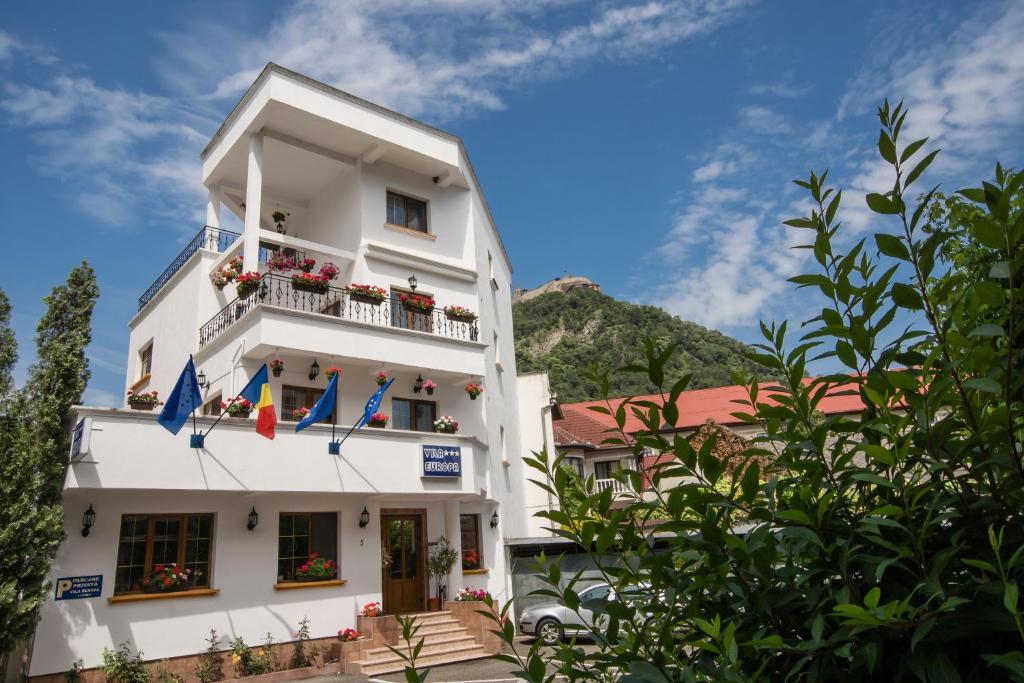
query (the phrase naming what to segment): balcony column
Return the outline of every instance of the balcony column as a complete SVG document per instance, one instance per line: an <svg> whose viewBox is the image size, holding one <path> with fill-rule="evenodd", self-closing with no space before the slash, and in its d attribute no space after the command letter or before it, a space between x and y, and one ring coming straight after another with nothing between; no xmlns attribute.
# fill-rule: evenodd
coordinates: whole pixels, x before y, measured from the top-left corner
<svg viewBox="0 0 1024 683"><path fill-rule="evenodd" d="M462 563L460 508L460 503L456 500L449 500L444 503L445 536L449 544L457 552L458 560L449 578L447 596L449 600L454 599L457 592L464 587L463 579L461 571Z"/></svg>
<svg viewBox="0 0 1024 683"><path fill-rule="evenodd" d="M221 203L218 195L218 191L216 187L210 187L208 190L208 198L206 216L206 226L213 228L220 228L220 213Z"/></svg>
<svg viewBox="0 0 1024 683"><path fill-rule="evenodd" d="M246 184L244 235L243 240L243 271L248 272L258 270L259 260L259 237L261 210L262 185L263 145L263 135L260 131L250 135Z"/></svg>

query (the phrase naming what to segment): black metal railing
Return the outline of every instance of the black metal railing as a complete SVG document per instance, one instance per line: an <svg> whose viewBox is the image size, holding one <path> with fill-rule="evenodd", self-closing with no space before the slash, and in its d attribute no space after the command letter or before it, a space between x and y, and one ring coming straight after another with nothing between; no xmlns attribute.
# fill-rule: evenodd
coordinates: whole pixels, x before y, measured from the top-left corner
<svg viewBox="0 0 1024 683"><path fill-rule="evenodd" d="M151 285L138 300L138 307L140 311L199 249L206 249L218 252L223 252L241 236L237 233L209 226L204 226Z"/></svg>
<svg viewBox="0 0 1024 683"><path fill-rule="evenodd" d="M290 310L322 314L357 322L385 327L395 327L433 334L447 338L477 341L479 334L477 321L448 318L442 310L436 309L428 313L408 307L398 299L375 302L351 295L342 287L331 285L321 290L295 285L291 277L274 273L265 273L261 277L258 285L245 296L234 299L199 329L200 348L211 342L254 307L261 304Z"/></svg>

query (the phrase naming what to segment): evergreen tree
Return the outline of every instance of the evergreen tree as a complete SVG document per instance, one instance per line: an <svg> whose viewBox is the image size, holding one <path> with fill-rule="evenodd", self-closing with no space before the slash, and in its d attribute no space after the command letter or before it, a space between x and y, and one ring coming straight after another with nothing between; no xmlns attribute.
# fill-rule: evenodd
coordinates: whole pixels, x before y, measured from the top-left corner
<svg viewBox="0 0 1024 683"><path fill-rule="evenodd" d="M46 577L63 534L63 519L60 501L69 444L67 417L70 407L79 401L89 377L85 350L91 338L90 323L98 292L93 270L85 263L74 269L65 284L54 288L45 301L48 308L37 329L38 357L23 391L14 390L11 371L16 358L16 343L9 325L10 306L6 295L0 291L0 653L6 652L33 633L39 608L49 589Z"/></svg>

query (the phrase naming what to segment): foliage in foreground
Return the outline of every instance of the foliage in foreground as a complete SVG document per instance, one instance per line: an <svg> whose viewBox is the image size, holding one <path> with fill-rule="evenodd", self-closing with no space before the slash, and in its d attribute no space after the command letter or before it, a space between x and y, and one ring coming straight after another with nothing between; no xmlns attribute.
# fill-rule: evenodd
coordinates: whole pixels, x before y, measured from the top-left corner
<svg viewBox="0 0 1024 683"><path fill-rule="evenodd" d="M1021 279L1024 274L1024 215L1019 204L1023 177L996 167L995 179L959 193L970 210L932 212L933 189L912 202L908 189L938 153L923 154L924 139L902 146L899 136L907 111L887 104L880 109L879 153L893 169L893 188L866 198L886 230L852 245L835 220L842 193L826 186L827 172L796 183L809 192L815 207L810 215L786 222L805 235L817 269L791 281L820 291L824 307L796 333L787 323L762 325L765 340L752 359L778 371L784 379L768 384L749 381L749 400L736 414L764 431L747 452L747 462L724 493L717 486L726 470L706 442L698 449L672 429L678 420L675 399L688 383L666 381L665 367L674 350L648 343L645 362L624 371L644 373L667 400L624 404L613 412L621 432L628 411L642 418L651 434L637 438L636 452L647 446L670 456L654 475L656 499L643 500L639 474L623 470L617 477L636 494L625 508L613 507L612 491L587 488L584 502L544 514L557 534L596 553L621 552L625 562L600 570L628 598L585 606L597 613L594 654L563 644L548 663L572 680L607 680L624 673L628 681L987 681L1024 680L1024 620L1018 586L1024 581L1024 436ZM556 562L547 562L545 593L578 610L576 577L563 577ZM855 392L864 404L859 416L815 416L825 393ZM536 643L528 652L509 656L529 682L553 681ZM542 454L530 462L546 476L540 484L561 499L566 476L557 458ZM820 357L837 360L850 373L805 379L807 362ZM608 391L607 375L594 378ZM512 628L501 629L511 646ZM764 472L757 460L770 455Z"/></svg>
<svg viewBox="0 0 1024 683"><path fill-rule="evenodd" d="M99 293L94 274L86 262L72 270L66 283L53 289L44 300L47 310L37 326L37 360L23 389L15 389L11 375L16 356L16 342L9 326L10 308L6 295L0 290L0 653L8 652L18 642L32 636L41 604L48 592L46 577L64 531L60 499L70 444L67 417L71 406L79 402L90 375L85 351L91 339L91 316Z"/></svg>

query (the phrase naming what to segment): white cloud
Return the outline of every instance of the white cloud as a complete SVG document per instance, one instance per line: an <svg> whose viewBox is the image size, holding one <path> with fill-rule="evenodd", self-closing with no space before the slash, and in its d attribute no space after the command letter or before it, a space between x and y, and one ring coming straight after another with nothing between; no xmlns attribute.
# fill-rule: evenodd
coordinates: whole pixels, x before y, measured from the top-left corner
<svg viewBox="0 0 1024 683"><path fill-rule="evenodd" d="M12 58L17 45L17 43L11 35L7 31L0 30L0 63Z"/></svg>
<svg viewBox="0 0 1024 683"><path fill-rule="evenodd" d="M774 97L788 99L796 99L801 97L810 92L811 88L809 84L798 85L788 78L780 80L767 82L753 83L747 88L747 92L754 95Z"/></svg>
<svg viewBox="0 0 1024 683"><path fill-rule="evenodd" d="M743 107L740 112L741 120L744 126L758 133L777 135L788 134L792 132L792 126L784 117L767 107L755 105Z"/></svg>
<svg viewBox="0 0 1024 683"><path fill-rule="evenodd" d="M709 182L733 175L752 166L757 160L757 156L745 146L736 143L728 142L720 145L708 156L703 164L694 170L691 179L699 183Z"/></svg>

